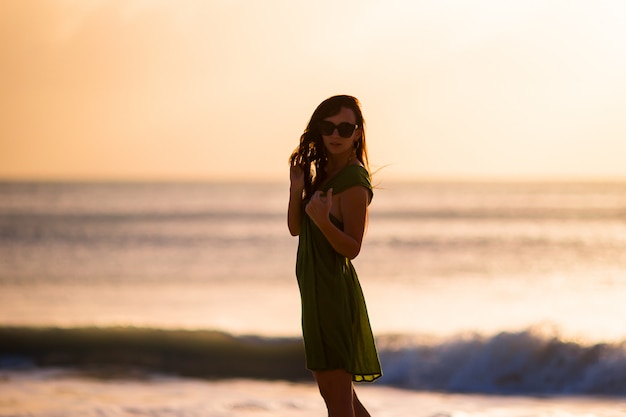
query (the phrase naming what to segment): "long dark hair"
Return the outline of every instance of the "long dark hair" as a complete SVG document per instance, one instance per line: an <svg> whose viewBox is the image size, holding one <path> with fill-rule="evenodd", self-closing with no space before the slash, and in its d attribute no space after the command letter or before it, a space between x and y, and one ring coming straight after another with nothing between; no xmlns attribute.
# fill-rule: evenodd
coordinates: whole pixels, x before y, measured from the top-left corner
<svg viewBox="0 0 626 417"><path fill-rule="evenodd" d="M356 123L361 130L360 138L355 143L355 153L357 158L369 172L369 168L365 137L365 123L358 98L347 95L337 95L329 98L320 103L313 113L300 139L299 145L290 156L289 160L290 166L300 166L304 172L305 186L303 198L310 198L317 188L326 178L326 171L327 157L321 133L318 126L321 121L337 114L344 108L352 109L356 117Z"/></svg>

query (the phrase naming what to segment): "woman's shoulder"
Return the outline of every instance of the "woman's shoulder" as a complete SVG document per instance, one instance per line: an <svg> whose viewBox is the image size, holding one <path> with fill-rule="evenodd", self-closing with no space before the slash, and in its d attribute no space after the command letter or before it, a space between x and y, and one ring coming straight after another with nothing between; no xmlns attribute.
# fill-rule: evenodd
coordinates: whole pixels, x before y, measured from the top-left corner
<svg viewBox="0 0 626 417"><path fill-rule="evenodd" d="M339 193L355 186L362 186L369 190L370 197L370 201L373 196L373 192L369 173L365 166L359 162L357 163L352 163L348 165L328 184L326 188L333 188L334 193Z"/></svg>
<svg viewBox="0 0 626 417"><path fill-rule="evenodd" d="M347 170L349 170L351 175L356 175L360 177L365 177L369 182L370 176L370 174L366 167L359 161L354 162L346 166Z"/></svg>

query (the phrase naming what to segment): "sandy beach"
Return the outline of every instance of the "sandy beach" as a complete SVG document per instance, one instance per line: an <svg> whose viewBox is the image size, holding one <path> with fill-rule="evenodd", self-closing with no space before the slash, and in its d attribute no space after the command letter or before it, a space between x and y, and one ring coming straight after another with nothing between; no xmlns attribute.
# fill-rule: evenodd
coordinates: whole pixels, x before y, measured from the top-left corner
<svg viewBox="0 0 626 417"><path fill-rule="evenodd" d="M5 371L0 374L0 417L43 417L62 416L66 417L117 416L244 417L250 416L297 417L324 416L326 411L314 384L277 381L271 382L239 379L215 381L139 375L134 379L99 379L63 370L26 372ZM586 397L531 397L470 395L415 392L376 385L357 385L358 393L373 415L379 417L458 417L481 416L489 417L556 416L561 417L626 416L626 403L621 399Z"/></svg>

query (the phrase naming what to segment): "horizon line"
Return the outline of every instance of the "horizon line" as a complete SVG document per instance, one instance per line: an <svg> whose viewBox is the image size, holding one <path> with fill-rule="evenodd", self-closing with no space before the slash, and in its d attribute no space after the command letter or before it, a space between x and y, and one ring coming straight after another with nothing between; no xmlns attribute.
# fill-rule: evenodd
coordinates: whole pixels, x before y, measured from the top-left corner
<svg viewBox="0 0 626 417"><path fill-rule="evenodd" d="M276 175L247 175L199 176L160 176L156 175L128 176L28 176L0 176L0 183L241 183L245 182L254 183L273 183L288 182L288 177L283 178ZM483 183L487 182L496 183L521 183L526 182L531 183L546 182L565 183L569 182L592 183L613 183L626 182L626 175L549 175L545 174L521 175L471 175L465 174L437 175L396 175L387 176L383 181L414 183L424 182L438 183ZM375 172L372 176L375 183L377 176Z"/></svg>

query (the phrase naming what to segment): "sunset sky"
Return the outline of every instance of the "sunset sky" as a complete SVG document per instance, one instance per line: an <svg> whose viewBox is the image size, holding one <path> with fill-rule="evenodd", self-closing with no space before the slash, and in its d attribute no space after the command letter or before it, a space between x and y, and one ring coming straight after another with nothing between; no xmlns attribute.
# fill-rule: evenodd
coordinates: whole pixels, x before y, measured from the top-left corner
<svg viewBox="0 0 626 417"><path fill-rule="evenodd" d="M309 0L5 0L0 2L0 179L287 179L287 159L317 103L331 95L342 93L355 95L362 101L373 170L384 166L383 175L392 178L626 178L626 1L581 1L529 0L523 1Z"/></svg>

